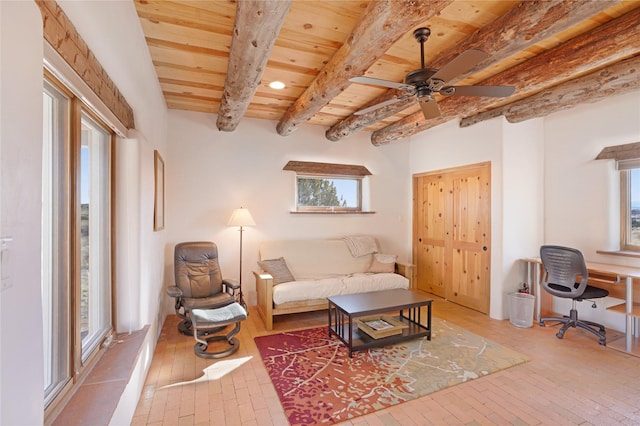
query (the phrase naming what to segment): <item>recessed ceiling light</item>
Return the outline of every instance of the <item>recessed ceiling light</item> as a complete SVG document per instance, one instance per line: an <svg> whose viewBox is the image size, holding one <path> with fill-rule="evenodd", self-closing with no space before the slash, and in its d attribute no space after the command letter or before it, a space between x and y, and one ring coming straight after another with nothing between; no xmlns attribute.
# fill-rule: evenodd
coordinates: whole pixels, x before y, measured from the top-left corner
<svg viewBox="0 0 640 426"><path fill-rule="evenodd" d="M284 88L286 87L284 83L280 81L274 81L268 84L270 88L279 90Z"/></svg>

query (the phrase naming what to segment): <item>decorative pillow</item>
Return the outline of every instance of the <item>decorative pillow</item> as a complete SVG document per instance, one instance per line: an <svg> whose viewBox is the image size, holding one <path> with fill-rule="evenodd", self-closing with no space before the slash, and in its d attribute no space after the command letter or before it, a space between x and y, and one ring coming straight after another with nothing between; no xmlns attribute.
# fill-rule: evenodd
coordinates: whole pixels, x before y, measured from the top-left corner
<svg viewBox="0 0 640 426"><path fill-rule="evenodd" d="M274 285L292 281L296 281L289 269L283 257L275 259L267 259L269 260L258 261L258 265L266 272L270 274L273 278Z"/></svg>
<svg viewBox="0 0 640 426"><path fill-rule="evenodd" d="M397 255L382 254L378 253L374 253L371 264L367 272L380 273L391 273L395 272L395 263L397 259Z"/></svg>

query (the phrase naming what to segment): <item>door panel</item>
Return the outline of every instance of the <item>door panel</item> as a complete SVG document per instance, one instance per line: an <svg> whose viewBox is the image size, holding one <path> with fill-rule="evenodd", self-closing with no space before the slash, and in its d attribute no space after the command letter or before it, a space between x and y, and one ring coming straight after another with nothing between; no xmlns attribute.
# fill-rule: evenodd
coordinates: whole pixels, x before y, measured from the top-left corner
<svg viewBox="0 0 640 426"><path fill-rule="evenodd" d="M484 163L414 177L414 248L414 262L417 266L417 288L445 298L484 313L489 312L490 285L490 163Z"/></svg>
<svg viewBox="0 0 640 426"><path fill-rule="evenodd" d="M421 178L420 184L413 186L419 212L415 214L418 232L418 237L414 244L417 248L414 262L417 266L417 285L418 289L443 297L446 297L445 282L445 252L444 248L446 235L446 206L447 198L445 183L442 175L432 175Z"/></svg>
<svg viewBox="0 0 640 426"><path fill-rule="evenodd" d="M417 277L418 285L418 289L437 295L441 297L446 297L445 280L445 270L444 266L445 262L444 255L445 251L442 245L421 244L421 254L418 258L417 269L418 273Z"/></svg>

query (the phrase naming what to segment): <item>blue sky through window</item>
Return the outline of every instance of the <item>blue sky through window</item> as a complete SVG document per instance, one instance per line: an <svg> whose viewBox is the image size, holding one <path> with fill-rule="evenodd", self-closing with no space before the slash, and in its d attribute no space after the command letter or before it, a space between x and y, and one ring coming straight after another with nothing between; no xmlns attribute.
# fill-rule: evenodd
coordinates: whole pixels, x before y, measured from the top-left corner
<svg viewBox="0 0 640 426"><path fill-rule="evenodd" d="M358 204L358 200L357 193L358 187L356 179L330 179L333 183L337 190L338 198L344 199L347 203L347 207L356 207Z"/></svg>

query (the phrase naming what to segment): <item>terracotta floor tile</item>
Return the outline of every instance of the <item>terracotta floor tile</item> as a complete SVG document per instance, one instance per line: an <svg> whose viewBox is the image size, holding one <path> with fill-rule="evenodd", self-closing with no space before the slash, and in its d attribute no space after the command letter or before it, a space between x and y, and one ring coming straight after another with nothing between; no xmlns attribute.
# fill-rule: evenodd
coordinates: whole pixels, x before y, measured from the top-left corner
<svg viewBox="0 0 640 426"><path fill-rule="evenodd" d="M342 423L342 425L444 425L451 424L480 425L509 424L513 425L640 424L640 358L599 345L586 333L571 329L562 341L555 337L556 326L518 328L505 321L491 320L486 316L435 297L433 311L435 316L447 320L529 356L530 362L405 403ZM284 316L277 319L273 332L267 332L257 312L252 309L239 334L241 348L227 360L247 357L251 359L220 379L162 389L166 385L197 379L203 375L203 370L217 361L198 358L193 352L194 338L180 335L176 330L177 318L171 315L165 322L132 425L158 425L207 424L225 426L273 425L286 426L288 422L253 341L255 336L326 324L326 312Z"/></svg>

